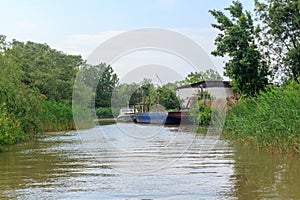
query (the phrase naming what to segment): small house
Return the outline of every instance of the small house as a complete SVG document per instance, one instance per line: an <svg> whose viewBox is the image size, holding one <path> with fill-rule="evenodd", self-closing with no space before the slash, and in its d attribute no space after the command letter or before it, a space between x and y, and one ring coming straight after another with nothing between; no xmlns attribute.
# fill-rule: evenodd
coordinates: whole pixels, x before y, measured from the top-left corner
<svg viewBox="0 0 300 200"><path fill-rule="evenodd" d="M174 90L176 90L176 94L179 98L183 100L183 108L191 108L195 99L197 99L199 93L202 93L207 92L215 99L220 99L218 98L227 99L225 98L234 96L234 93L230 84L230 81L203 81L199 82L182 86L179 87Z"/></svg>

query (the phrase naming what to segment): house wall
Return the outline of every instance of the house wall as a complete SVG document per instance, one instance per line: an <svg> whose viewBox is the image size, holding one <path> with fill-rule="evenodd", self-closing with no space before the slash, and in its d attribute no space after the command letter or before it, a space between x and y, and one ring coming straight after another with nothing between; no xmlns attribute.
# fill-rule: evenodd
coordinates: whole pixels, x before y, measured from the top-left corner
<svg viewBox="0 0 300 200"><path fill-rule="evenodd" d="M188 88L184 88L176 90L176 93L177 97L178 97L183 100L183 108L186 108L188 103L190 99L191 98L195 96L200 92L201 92L201 89L199 88L194 88L190 87Z"/></svg>
<svg viewBox="0 0 300 200"><path fill-rule="evenodd" d="M183 108L185 108L187 107L189 102L192 98L197 96L197 94L201 92L201 88L196 88L189 87L189 88L176 89L176 94L179 98L184 100L183 104ZM233 96L234 94L231 88L219 87L212 87L208 88L204 88L204 91L206 91L212 95L212 97L216 100L220 98L224 99L227 97Z"/></svg>
<svg viewBox="0 0 300 200"><path fill-rule="evenodd" d="M211 94L215 99L216 97L216 99L229 97L234 95L234 94L231 88L225 88L217 87L214 87L210 88L205 88L204 91L206 91Z"/></svg>

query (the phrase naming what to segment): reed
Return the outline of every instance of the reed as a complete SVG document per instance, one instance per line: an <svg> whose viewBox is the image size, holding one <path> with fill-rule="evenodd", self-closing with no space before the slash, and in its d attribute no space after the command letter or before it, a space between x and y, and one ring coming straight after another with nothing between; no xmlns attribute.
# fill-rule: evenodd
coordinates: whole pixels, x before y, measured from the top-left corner
<svg viewBox="0 0 300 200"><path fill-rule="evenodd" d="M43 112L42 119L43 124L43 128L45 132L54 131L62 131L74 129L74 124L73 120L72 107L67 103L52 101L44 101L42 105Z"/></svg>
<svg viewBox="0 0 300 200"><path fill-rule="evenodd" d="M223 136L226 138L237 140L244 142L254 142L261 148L265 148L276 149L282 152L295 152L299 153L300 149L300 85L294 82L291 83L280 87L272 87L267 89L267 91L261 93L258 97L248 98L232 106L230 110L227 113L224 132Z"/></svg>

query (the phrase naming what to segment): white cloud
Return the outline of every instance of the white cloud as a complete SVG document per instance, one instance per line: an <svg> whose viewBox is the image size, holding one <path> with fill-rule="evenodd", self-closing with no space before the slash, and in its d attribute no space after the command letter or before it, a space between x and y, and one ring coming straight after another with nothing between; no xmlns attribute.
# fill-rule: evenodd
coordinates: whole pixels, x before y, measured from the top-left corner
<svg viewBox="0 0 300 200"><path fill-rule="evenodd" d="M161 52L156 53L150 52L136 52L128 55L114 63L115 70L121 77L126 75L130 71L141 66L146 65L157 64L165 66L171 66L178 74L185 75L194 69L189 67L183 62L174 57ZM88 57L92 51L96 49L99 45L113 37L126 31L120 30L113 31L108 31L97 34L87 34L71 35L62 43L64 44L63 48L58 48L70 54L82 55L85 60ZM211 59L215 66L198 66L204 68L211 68L216 69L223 76L223 68L224 62L227 58L217 58L212 56L210 52L215 49L214 40L218 33L213 29L205 28L207 29L196 29L184 28L186 29L181 29L173 30L184 35L196 42L207 54Z"/></svg>
<svg viewBox="0 0 300 200"><path fill-rule="evenodd" d="M74 54L78 54L82 55L82 56L85 60L89 54L98 46L107 40L125 31L119 31L108 31L97 34L87 34L69 35L65 41L63 43L63 48L60 49L64 49L67 53Z"/></svg>
<svg viewBox="0 0 300 200"><path fill-rule="evenodd" d="M215 69L219 72L222 77L223 75L223 71L224 71L223 67L225 62L229 60L227 56L223 57L215 57L210 53L217 48L214 43L215 43L215 39L217 36L218 32L216 29L210 28L181 28L181 29L174 30L177 31L185 35L197 43L200 47L204 49L204 50L211 59L214 64ZM225 77L225 80L229 79Z"/></svg>

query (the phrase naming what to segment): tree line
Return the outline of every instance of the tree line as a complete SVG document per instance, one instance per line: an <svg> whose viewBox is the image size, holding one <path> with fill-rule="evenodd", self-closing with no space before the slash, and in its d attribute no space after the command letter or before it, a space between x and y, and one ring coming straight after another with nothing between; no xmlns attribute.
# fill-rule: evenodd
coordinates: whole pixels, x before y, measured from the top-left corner
<svg viewBox="0 0 300 200"><path fill-rule="evenodd" d="M118 109L124 106L132 106L136 103L147 102L152 106L159 103L163 105L167 110L180 108L180 102L175 95L174 88L179 84L170 84L158 87L154 86L151 80L146 80L141 83L120 84L118 77L111 66L104 63L96 65L90 65L79 55L69 55L54 49L47 45L33 42L23 42L15 40L7 41L5 36L1 35L0 38L0 141L0 147L6 144L11 144L34 136L45 131L59 131L75 128L72 109L72 97L81 98L87 103L89 108L95 107L99 118L105 112L111 114L111 107L115 105ZM76 76L85 84L80 85L79 94L74 91ZM83 115L87 113L80 113Z"/></svg>
<svg viewBox="0 0 300 200"><path fill-rule="evenodd" d="M113 88L117 84L118 80L111 67L104 64L100 64L96 66L91 66L87 65L80 55L69 55L57 50L53 49L46 44L42 44L31 42L23 42L15 40L7 41L5 36L1 35L0 38L0 133L0 149L5 144L12 144L20 140L32 137L39 133L46 131L57 131L73 129L74 125L72 109L72 101L73 87L76 76L79 71L86 68L100 69L104 72L97 87L96 98L96 106L108 106L110 101L110 94Z"/></svg>

